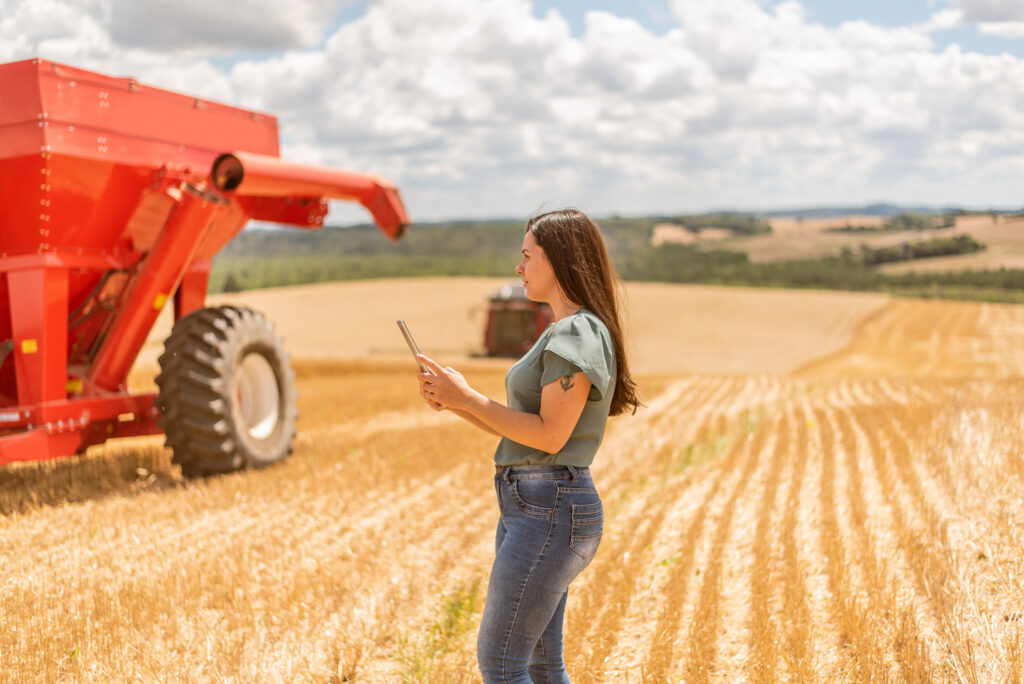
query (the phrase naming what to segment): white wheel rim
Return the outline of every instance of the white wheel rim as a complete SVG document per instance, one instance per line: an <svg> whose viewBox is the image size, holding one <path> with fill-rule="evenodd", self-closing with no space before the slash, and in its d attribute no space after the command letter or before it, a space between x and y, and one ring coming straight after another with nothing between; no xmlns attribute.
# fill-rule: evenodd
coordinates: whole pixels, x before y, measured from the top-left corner
<svg viewBox="0 0 1024 684"><path fill-rule="evenodd" d="M249 353L244 357L235 374L235 400L245 429L251 438L261 440L265 439L273 433L277 423L280 410L280 395L278 383L271 365L263 355L258 353Z"/></svg>

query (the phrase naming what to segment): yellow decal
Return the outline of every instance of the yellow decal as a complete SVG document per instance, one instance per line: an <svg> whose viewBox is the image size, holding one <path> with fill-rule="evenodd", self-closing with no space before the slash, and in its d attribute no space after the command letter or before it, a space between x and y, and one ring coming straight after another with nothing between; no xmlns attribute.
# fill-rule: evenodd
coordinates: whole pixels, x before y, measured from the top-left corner
<svg viewBox="0 0 1024 684"><path fill-rule="evenodd" d="M68 393L75 394L81 393L83 388L83 383L81 379L77 378L72 378L67 381L66 388Z"/></svg>
<svg viewBox="0 0 1024 684"><path fill-rule="evenodd" d="M156 296L154 303L154 309L161 310L166 302L167 298L166 294L161 293Z"/></svg>
<svg viewBox="0 0 1024 684"><path fill-rule="evenodd" d="M33 354L38 352L38 344L36 339L27 339L22 341L21 345L23 354Z"/></svg>

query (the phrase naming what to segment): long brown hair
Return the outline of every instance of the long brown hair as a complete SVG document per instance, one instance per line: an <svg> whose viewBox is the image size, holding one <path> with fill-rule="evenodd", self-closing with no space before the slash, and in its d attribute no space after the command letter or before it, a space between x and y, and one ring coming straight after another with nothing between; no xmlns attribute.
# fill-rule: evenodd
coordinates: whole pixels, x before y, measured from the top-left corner
<svg viewBox="0 0 1024 684"><path fill-rule="evenodd" d="M619 280L598 227L585 213L573 208L567 208L538 215L529 220L527 227L543 250L552 266L558 284L565 296L592 312L605 324L613 340L617 371L615 387L609 411L610 415L618 415L630 409L633 414L641 403L637 395L637 387L630 373L624 347L624 337L619 315Z"/></svg>

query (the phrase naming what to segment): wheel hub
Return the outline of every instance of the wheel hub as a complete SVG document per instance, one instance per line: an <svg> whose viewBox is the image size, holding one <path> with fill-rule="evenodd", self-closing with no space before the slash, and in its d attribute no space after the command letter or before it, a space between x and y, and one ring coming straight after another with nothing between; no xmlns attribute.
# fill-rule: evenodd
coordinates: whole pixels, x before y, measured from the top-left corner
<svg viewBox="0 0 1024 684"><path fill-rule="evenodd" d="M260 440L268 438L273 432L278 421L280 410L280 392L274 372L270 364L262 354L253 352L245 355L235 374L235 398L244 427L251 438Z"/></svg>

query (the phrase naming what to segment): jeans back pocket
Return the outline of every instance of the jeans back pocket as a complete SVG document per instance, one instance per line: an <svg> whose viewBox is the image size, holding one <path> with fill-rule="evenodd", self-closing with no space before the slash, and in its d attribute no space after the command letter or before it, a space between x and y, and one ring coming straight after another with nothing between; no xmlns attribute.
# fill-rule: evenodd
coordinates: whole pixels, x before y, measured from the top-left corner
<svg viewBox="0 0 1024 684"><path fill-rule="evenodd" d="M595 555L603 533L603 510L601 501L587 504L572 504L572 524L570 544L570 548L585 561L589 562Z"/></svg>

